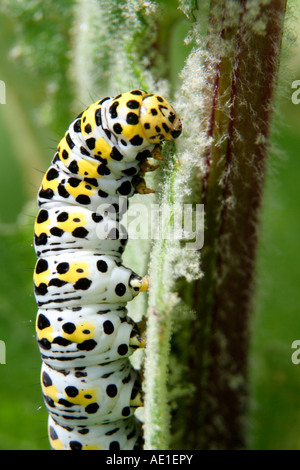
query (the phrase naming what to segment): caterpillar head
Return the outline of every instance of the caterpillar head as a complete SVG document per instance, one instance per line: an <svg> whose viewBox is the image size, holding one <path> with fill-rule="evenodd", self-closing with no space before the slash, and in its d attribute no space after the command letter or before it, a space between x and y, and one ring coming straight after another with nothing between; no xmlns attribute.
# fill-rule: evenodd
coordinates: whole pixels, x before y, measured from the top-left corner
<svg viewBox="0 0 300 470"><path fill-rule="evenodd" d="M165 99L158 95L150 94L145 96L141 103L140 112L140 122L145 136L149 143L157 144L165 140L172 140L177 138L181 134L182 128L182 124L180 119L176 114L172 107Z"/></svg>

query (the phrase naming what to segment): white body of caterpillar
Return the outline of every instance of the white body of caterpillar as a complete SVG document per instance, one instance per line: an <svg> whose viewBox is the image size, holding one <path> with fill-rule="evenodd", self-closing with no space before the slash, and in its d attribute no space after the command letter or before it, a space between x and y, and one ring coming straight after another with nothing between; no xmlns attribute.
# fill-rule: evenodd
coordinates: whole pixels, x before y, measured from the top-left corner
<svg viewBox="0 0 300 470"><path fill-rule="evenodd" d="M127 199L137 192L143 194L150 192L145 185L143 174L156 168L147 161L149 157L159 158L160 145L165 140L175 139L181 132L181 123L173 109L162 97L138 89L110 98L106 98L91 105L73 121L59 145L50 167L45 174L38 195L39 212L36 220L34 242L38 258L34 274L34 287L38 310L36 325L37 338L43 362L41 380L44 400L49 413L48 431L51 448L61 450L107 449L112 450L141 448L142 443L140 425L133 412L143 401L139 376L128 359L136 348L144 345L136 324L127 316L126 303L148 287L147 279L139 276L121 264L121 259L126 243L126 232L119 220L127 208Z"/></svg>

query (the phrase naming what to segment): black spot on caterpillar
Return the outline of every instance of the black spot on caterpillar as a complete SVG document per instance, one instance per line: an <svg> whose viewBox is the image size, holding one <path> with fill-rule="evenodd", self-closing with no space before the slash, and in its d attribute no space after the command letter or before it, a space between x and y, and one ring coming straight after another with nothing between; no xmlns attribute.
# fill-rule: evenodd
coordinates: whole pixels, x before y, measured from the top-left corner
<svg viewBox="0 0 300 470"><path fill-rule="evenodd" d="M127 316L126 303L148 287L147 279L141 277L122 265L120 261L127 241L120 234L120 219L127 206L120 207L120 197L126 200L135 193L146 194L150 192L143 178L144 173L157 168L146 161L148 157L158 158L162 141L175 139L181 132L181 123L174 110L162 97L139 90L134 90L111 98L106 98L91 105L73 121L59 144L51 165L42 182L38 195L39 212L36 219L34 234L35 249L38 258L34 275L34 287L38 310L36 325L37 339L43 361L41 379L44 400L49 413L48 431L51 448L65 450L98 449L115 450L140 448L142 444L140 425L134 414L135 409L143 404L140 380L128 358L136 348L144 346L137 325Z"/></svg>

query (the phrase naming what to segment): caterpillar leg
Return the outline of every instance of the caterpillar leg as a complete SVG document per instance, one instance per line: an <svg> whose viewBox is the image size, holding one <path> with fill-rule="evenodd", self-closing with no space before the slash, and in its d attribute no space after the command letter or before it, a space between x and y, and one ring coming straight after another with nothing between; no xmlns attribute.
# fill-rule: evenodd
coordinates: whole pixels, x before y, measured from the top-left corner
<svg viewBox="0 0 300 470"><path fill-rule="evenodd" d="M147 290L148 290L149 284L149 279L148 275L145 276L141 278L140 276L133 274L130 279L129 282L130 287L134 289L137 292L143 292Z"/></svg>
<svg viewBox="0 0 300 470"><path fill-rule="evenodd" d="M140 407L144 405L144 395L141 386L141 379L140 374L136 373L138 374L138 380L136 380L133 388L132 391L130 399L130 407L132 408L136 408Z"/></svg>
<svg viewBox="0 0 300 470"><path fill-rule="evenodd" d="M151 172L156 170L159 166L160 165L153 165L149 163L148 159L141 163L140 167L143 173L144 172Z"/></svg>
<svg viewBox="0 0 300 470"><path fill-rule="evenodd" d="M140 334L141 333L138 333L136 334L130 338L129 343L129 345L132 349L143 348L145 347L145 336Z"/></svg>
<svg viewBox="0 0 300 470"><path fill-rule="evenodd" d="M141 170L138 176L139 176L134 184L135 189L137 193L142 194L146 194L155 193L155 191L147 187L146 183L143 177L144 173L146 172L155 171L158 167L160 165L153 165L149 163L148 159L147 159L141 163L140 168ZM158 145L153 148L153 149L150 154L151 157L155 159L160 161L164 161L164 159L161 154L161 147L162 146Z"/></svg>
<svg viewBox="0 0 300 470"><path fill-rule="evenodd" d="M147 187L144 178L140 178L138 183L135 187L136 192L140 194L147 194L154 193L156 192L152 189Z"/></svg>
<svg viewBox="0 0 300 470"><path fill-rule="evenodd" d="M151 153L151 157L155 159L160 161L164 161L164 159L161 154L161 147L162 146L158 145L156 146L155 146Z"/></svg>

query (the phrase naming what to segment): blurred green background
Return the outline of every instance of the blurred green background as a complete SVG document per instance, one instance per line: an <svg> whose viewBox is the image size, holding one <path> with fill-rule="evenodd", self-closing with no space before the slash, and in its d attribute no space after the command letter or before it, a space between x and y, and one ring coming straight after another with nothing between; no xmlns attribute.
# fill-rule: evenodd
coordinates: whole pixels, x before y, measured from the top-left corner
<svg viewBox="0 0 300 470"><path fill-rule="evenodd" d="M6 104L0 104L1 171L0 176L0 339L6 343L6 364L0 364L0 450L48 449L46 425L47 417L40 392L39 377L41 362L34 335L36 306L32 290L32 272L36 261L31 239L36 210L35 199L42 175L48 166L57 143L72 118L72 112L67 108L59 116L57 122L46 125L48 91L45 78L46 68L30 66L21 59L19 52L20 29L15 18L0 13L0 39L1 43L0 78L6 85ZM284 41L282 64L273 125L269 164L262 215L257 268L257 292L254 309L250 371L249 449L300 449L300 365L291 363L292 341L300 338L300 259L299 255L300 213L300 154L300 106L292 103L292 82L300 78L300 41L296 38L300 31L300 17L297 12L298 0L287 21L287 37ZM173 34L170 55L172 80L176 83L177 72L181 69L189 49L182 45L188 26L183 17L176 24L176 34ZM58 9L44 24L49 24L49 35L68 35L68 26ZM66 97L71 92L58 75L59 91ZM58 58L57 73L66 65L63 56ZM52 31L50 26L55 24L55 13L59 24L57 30ZM34 27L34 20L24 17L24 22ZM31 28L26 28L27 40Z"/></svg>

